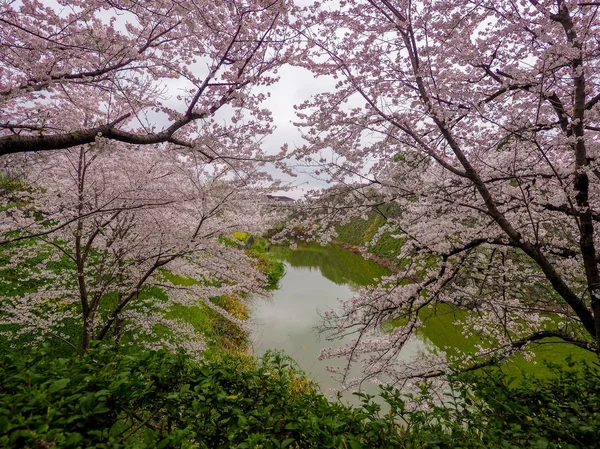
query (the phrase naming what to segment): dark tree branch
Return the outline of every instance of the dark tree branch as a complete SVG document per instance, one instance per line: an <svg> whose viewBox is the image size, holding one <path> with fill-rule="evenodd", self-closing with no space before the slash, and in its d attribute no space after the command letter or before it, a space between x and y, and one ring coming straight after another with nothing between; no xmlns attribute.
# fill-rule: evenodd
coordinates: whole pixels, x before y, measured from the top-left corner
<svg viewBox="0 0 600 449"><path fill-rule="evenodd" d="M562 205L558 206L548 203L540 205L547 210L556 212L560 212L570 216L578 217L582 215L582 213L574 210L570 207L566 205ZM592 213L591 216L594 221L600 222L600 214L596 213Z"/></svg>
<svg viewBox="0 0 600 449"><path fill-rule="evenodd" d="M600 100L600 94L598 94L591 99L585 104L585 109L588 110L592 109Z"/></svg>

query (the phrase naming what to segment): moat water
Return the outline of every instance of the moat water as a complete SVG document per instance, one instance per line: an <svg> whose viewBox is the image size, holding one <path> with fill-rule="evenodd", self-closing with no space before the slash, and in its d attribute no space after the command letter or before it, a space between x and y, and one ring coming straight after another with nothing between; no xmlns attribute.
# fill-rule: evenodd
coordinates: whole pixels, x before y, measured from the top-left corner
<svg viewBox="0 0 600 449"><path fill-rule="evenodd" d="M282 350L296 360L300 368L319 384L324 394L330 394L329 390L338 386L338 381L332 378L327 366L341 366L343 360L319 360L318 356L322 348L332 346L341 346L345 340L328 341L317 330L322 321L321 316L324 311L337 308L342 300L350 299L360 287L373 283L376 278L390 273L387 269L354 253L333 245L322 247L314 245L304 245L295 250L281 247L272 247L271 252L286 265L285 275L280 282L280 287L269 299L258 298L253 302L251 318L256 324L251 340L255 355L260 356L268 350ZM403 349L400 357L409 357L420 351L427 350L428 344L425 340L414 337ZM374 384L365 385L364 391L373 394L379 390ZM344 399L355 403L359 401L350 395L344 395ZM359 375L360 371L354 371L352 375Z"/></svg>

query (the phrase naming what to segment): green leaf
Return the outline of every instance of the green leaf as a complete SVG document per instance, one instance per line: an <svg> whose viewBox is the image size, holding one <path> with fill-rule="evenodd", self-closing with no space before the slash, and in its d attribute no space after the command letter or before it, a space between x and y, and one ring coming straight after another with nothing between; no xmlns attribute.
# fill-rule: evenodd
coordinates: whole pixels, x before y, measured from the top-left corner
<svg viewBox="0 0 600 449"><path fill-rule="evenodd" d="M117 421L111 426L111 427L109 431L109 436L111 437L115 437L115 438L122 434L126 427L125 421L121 419Z"/></svg>
<svg viewBox="0 0 600 449"><path fill-rule="evenodd" d="M547 449L548 445L548 441L544 439L541 439L537 441L536 448L539 449Z"/></svg>
<svg viewBox="0 0 600 449"><path fill-rule="evenodd" d="M287 438L289 439L285 439L281 444L281 447L282 449L287 447L292 444L295 440L292 438Z"/></svg>
<svg viewBox="0 0 600 449"><path fill-rule="evenodd" d="M351 449L362 449L363 447L363 445L358 441L354 440L350 440L349 442L350 446Z"/></svg>
<svg viewBox="0 0 600 449"><path fill-rule="evenodd" d="M94 393L89 393L79 399L79 404L82 411L84 413L90 412L93 408L95 400L95 396Z"/></svg>
<svg viewBox="0 0 600 449"><path fill-rule="evenodd" d="M62 379L58 380L51 383L48 389L49 394L50 393L54 393L64 388L69 384L70 380L71 379L65 378Z"/></svg>
<svg viewBox="0 0 600 449"><path fill-rule="evenodd" d="M8 418L5 416L0 416L0 434L4 433L8 430L9 424Z"/></svg>
<svg viewBox="0 0 600 449"><path fill-rule="evenodd" d="M80 434L76 433L69 433L65 441L65 446L70 447L74 447L83 440L83 438Z"/></svg>

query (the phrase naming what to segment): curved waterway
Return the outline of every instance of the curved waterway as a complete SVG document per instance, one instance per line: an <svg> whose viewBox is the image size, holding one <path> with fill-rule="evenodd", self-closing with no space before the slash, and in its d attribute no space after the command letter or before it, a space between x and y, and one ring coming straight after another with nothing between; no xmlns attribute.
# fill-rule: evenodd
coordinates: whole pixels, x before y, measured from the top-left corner
<svg viewBox="0 0 600 449"><path fill-rule="evenodd" d="M387 269L354 253L333 245L325 247L313 245L304 245L295 250L282 247L271 247L271 252L280 260L285 263L286 269L285 275L280 282L280 287L269 299L257 298L252 305L251 318L256 324L251 340L255 355L259 356L269 349L282 350L293 357L304 371L321 386L322 391L327 394L329 389L334 388L338 385L326 369L327 365L340 365L342 361L334 360L318 361L319 351L326 346L341 346L345 340L329 342L315 330L321 322L320 314L329 309L337 309L340 300L349 299L360 287L371 283L379 277L390 273ZM411 357L418 351L424 350L427 345L424 341L415 338L406 345L400 357ZM373 385L364 388L368 393L377 393L377 388ZM354 398L346 394L344 398L356 403ZM358 371L352 375L360 375Z"/></svg>

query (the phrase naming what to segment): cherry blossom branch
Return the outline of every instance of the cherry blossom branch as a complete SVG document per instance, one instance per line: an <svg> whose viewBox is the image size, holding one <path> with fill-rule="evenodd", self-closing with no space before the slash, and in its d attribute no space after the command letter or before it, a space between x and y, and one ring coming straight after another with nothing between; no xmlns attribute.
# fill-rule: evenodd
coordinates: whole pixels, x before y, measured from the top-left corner
<svg viewBox="0 0 600 449"><path fill-rule="evenodd" d="M112 212L119 213L126 210L133 210L173 204L175 201L163 202L147 203L139 205L129 205L125 207L121 207L98 209L84 213L71 219L67 220L59 225L43 231L0 241L0 246L18 242L23 240L46 236L53 234L75 222L95 215L99 215Z"/></svg>
<svg viewBox="0 0 600 449"><path fill-rule="evenodd" d="M49 8L46 15L20 9L19 5L6 7L6 13L0 20L8 29L6 42L30 46L5 57L17 82L8 83L0 94L14 110L13 116L18 118L2 124L5 129L33 132L0 136L0 155L63 149L94 142L98 136L118 142L142 145L166 143L193 149L210 161L220 159L253 160L250 155L210 155L199 149L197 131L189 125L212 116L225 104L232 104L237 111L247 110L259 120L268 113L257 108L262 96L249 93L249 87L254 84L272 84L276 78L263 78L264 74L283 64L279 54L288 38L285 33L286 7L282 0L273 0L255 8L245 5L219 6L214 13L222 24L231 23L231 29L218 29L211 20L212 12L208 13L195 5L186 6L177 2L161 2L144 5L136 2L127 6L111 5L116 9L123 9L137 17L137 22L122 30L104 24L96 15L100 9L87 7L72 17L62 18ZM175 108L166 107L161 100L161 80L182 77L197 86L195 93L190 91L185 113L175 113ZM63 127L55 125L53 117L40 118L45 109L51 110L52 102L62 100L75 111L73 117L82 112L91 126L77 126L73 120ZM163 131L153 131L142 124L140 112L145 110L168 113L170 122ZM214 60L201 83L189 69L194 62L207 58ZM50 101L41 109L18 105L36 98L34 92L45 91ZM41 61L37 66L21 67L23 60L17 56L24 51L38 52ZM121 112L120 118L102 125L103 106L108 106L107 116ZM142 129L125 128L129 117L137 117ZM269 132L268 127L261 128L255 124L256 132ZM86 53L92 53L97 59L86 59ZM72 65L63 55L74 57ZM50 134L43 131L60 130ZM194 22L195 32L189 29ZM82 39L71 39L78 34ZM94 107L89 101L97 100ZM206 39L197 38L204 33Z"/></svg>

